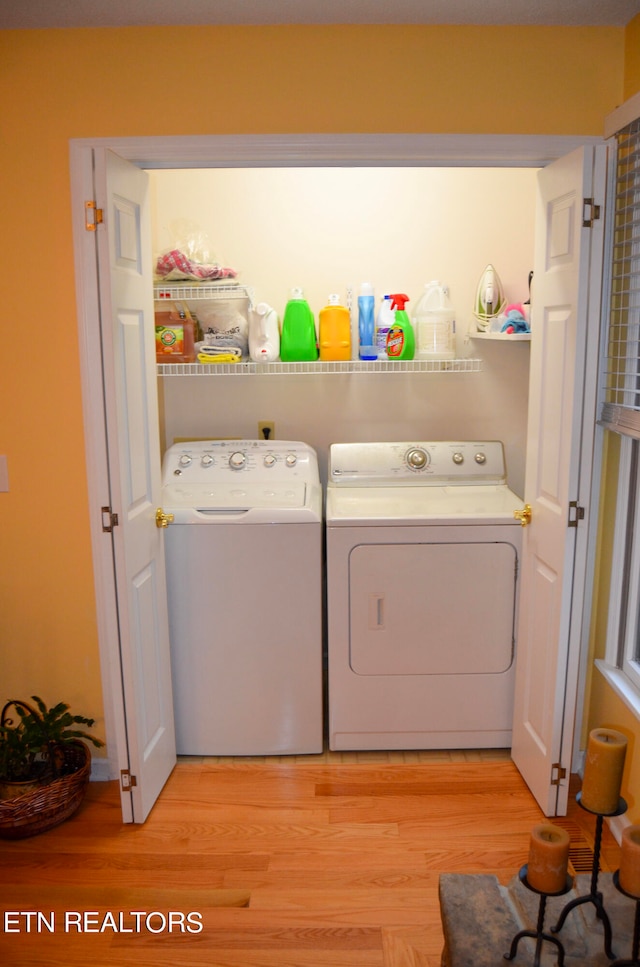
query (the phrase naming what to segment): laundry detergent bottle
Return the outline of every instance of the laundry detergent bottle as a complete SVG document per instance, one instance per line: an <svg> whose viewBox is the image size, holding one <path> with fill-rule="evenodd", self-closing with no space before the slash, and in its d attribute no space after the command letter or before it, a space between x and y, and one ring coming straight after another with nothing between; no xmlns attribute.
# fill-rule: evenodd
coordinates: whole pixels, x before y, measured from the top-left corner
<svg viewBox="0 0 640 967"><path fill-rule="evenodd" d="M448 289L436 280L427 284L424 292L416 307L413 317L416 338L418 359L450 359L455 357L455 314L448 298Z"/></svg>
<svg viewBox="0 0 640 967"><path fill-rule="evenodd" d="M362 283L360 294L358 298L358 321L359 343L359 359L364 360L374 360L378 358L377 348L375 344L375 308L373 288L370 283Z"/></svg>
<svg viewBox="0 0 640 967"><path fill-rule="evenodd" d="M391 307L391 295L386 295L382 298L376 320L375 329L375 347L378 359L383 360L387 359L387 355L386 344L389 331L395 320L395 314Z"/></svg>
<svg viewBox="0 0 640 967"><path fill-rule="evenodd" d="M273 362L279 358L280 344L280 335L278 318L275 310L265 302L260 302L249 312L249 330L248 337L249 355L254 362Z"/></svg>
<svg viewBox="0 0 640 967"><path fill-rule="evenodd" d="M393 323L387 335L386 346L388 360L413 360L415 353L415 336L413 327L405 310L405 304L409 301L409 297L403 294L391 294L392 308L395 314Z"/></svg>
<svg viewBox="0 0 640 967"><path fill-rule="evenodd" d="M351 359L351 317L348 309L340 304L340 297L336 294L330 294L327 304L319 313L319 355L321 361L342 361Z"/></svg>
<svg viewBox="0 0 640 967"><path fill-rule="evenodd" d="M283 362L300 361L314 361L318 359L318 350L314 316L300 288L293 288L290 300L287 303L282 323L280 346L280 357Z"/></svg>

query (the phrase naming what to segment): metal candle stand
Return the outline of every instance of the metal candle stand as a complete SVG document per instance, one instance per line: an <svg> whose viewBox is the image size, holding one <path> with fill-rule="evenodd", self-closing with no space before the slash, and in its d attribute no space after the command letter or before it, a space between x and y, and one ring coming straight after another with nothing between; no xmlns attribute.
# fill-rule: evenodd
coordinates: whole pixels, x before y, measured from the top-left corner
<svg viewBox="0 0 640 967"><path fill-rule="evenodd" d="M544 924L547 896L562 896L571 890L573 883L572 877L568 875L563 889L553 893L544 893L538 890L529 883L527 879L528 866L526 865L520 869L519 874L520 881L530 890L540 896L537 926L535 930L522 930L514 937L508 954L504 954L504 959L511 960L515 958L519 940L525 937L536 939L536 945L534 961L534 967L539 967L543 941L550 942L558 948L558 967L563 967L564 961L564 948L561 942L555 937L544 933Z"/></svg>
<svg viewBox="0 0 640 967"><path fill-rule="evenodd" d="M619 879L619 870L613 874L613 882L616 888L624 895L634 900L636 904L635 911L634 929L631 959L620 959L613 962L609 967L640 967L639 953L640 945L640 897L634 895L629 893L620 886Z"/></svg>
<svg viewBox="0 0 640 967"><path fill-rule="evenodd" d="M627 805L624 799L619 799L618 807L615 811L607 813L595 813L584 805L581 800L581 792L576 795L576 802L584 809L597 817L596 822L595 838L590 893L573 899L565 906L555 927L551 927L552 933L557 933L561 930L567 916L574 908L584 903L590 902L594 904L597 916L603 924L604 936L604 949L606 954L612 961L615 957L612 948L612 931L609 918L604 908L602 893L597 889L600 864L600 857L603 823L604 817L611 817L621 815L627 810ZM630 965L638 961L628 961Z"/></svg>

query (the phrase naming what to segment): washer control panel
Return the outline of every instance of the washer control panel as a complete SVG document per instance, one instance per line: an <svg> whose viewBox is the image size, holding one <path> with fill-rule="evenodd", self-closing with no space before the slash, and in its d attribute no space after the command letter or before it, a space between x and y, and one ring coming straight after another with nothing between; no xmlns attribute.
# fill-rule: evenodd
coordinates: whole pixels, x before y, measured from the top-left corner
<svg viewBox="0 0 640 967"><path fill-rule="evenodd" d="M334 444L330 447L329 462L329 485L352 486L444 485L503 484L507 481L503 444L498 441L439 441L435 442L405 442Z"/></svg>
<svg viewBox="0 0 640 967"><path fill-rule="evenodd" d="M221 482L236 477L250 478L257 482L296 479L315 483L318 478L317 456L314 450L306 444L300 442L265 440L213 440L188 442L175 444L166 451L163 461L163 484L175 483L179 480L192 483Z"/></svg>

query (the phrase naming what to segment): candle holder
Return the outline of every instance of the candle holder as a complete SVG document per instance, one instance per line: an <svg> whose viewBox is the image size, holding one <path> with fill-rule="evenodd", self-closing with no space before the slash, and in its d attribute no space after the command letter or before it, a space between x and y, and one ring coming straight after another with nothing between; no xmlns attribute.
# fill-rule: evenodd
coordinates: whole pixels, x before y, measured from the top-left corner
<svg viewBox="0 0 640 967"><path fill-rule="evenodd" d="M612 949L612 931L610 921L603 904L603 895L598 889L598 881L603 823L604 818L622 815L627 809L627 805L624 799L620 797L617 809L609 813L595 813L583 804L581 800L581 793L576 794L576 802L586 811L596 816L596 826L590 890L589 894L574 898L563 909L556 925L551 928L552 933L558 933L562 928L567 916L574 908L585 903L594 903L597 917L603 923L605 953L610 960L614 960L616 956Z"/></svg>
<svg viewBox="0 0 640 967"><path fill-rule="evenodd" d="M513 960L516 955L519 940L525 937L535 939L536 943L534 962L534 967L540 967L540 959L543 941L554 944L558 950L558 967L563 967L565 950L561 942L554 936L544 933L544 923L547 897L564 895L571 890L573 883L572 877L567 875L565 884L562 890L552 893L544 893L538 890L529 883L527 877L528 865L524 865L519 872L519 879L528 889L540 896L536 930L522 930L513 938L509 953L503 955L505 960Z"/></svg>
<svg viewBox="0 0 640 967"><path fill-rule="evenodd" d="M610 967L640 967L639 950L640 952L640 897L632 894L623 889L619 882L619 869L612 875L613 882L618 891L624 895L635 901L635 912L634 927L632 947L632 955L631 959L621 959L613 961Z"/></svg>

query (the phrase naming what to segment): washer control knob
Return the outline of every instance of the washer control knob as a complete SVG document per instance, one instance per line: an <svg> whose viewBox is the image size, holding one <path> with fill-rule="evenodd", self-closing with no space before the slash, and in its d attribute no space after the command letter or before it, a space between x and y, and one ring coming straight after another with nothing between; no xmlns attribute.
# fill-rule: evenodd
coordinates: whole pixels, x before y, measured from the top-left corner
<svg viewBox="0 0 640 967"><path fill-rule="evenodd" d="M411 469L418 470L422 470L427 464L428 460L426 452L419 448L413 448L407 453L406 460L407 464Z"/></svg>
<svg viewBox="0 0 640 967"><path fill-rule="evenodd" d="M274 454L268 453L264 458L264 463L265 467L270 467L274 466L276 462L276 458Z"/></svg>
<svg viewBox="0 0 640 967"><path fill-rule="evenodd" d="M285 459L285 462L288 467L294 467L297 462L297 455L294 453L288 453Z"/></svg>
<svg viewBox="0 0 640 967"><path fill-rule="evenodd" d="M234 470L241 470L246 464L246 454L241 451L235 451L230 455L229 460L229 466Z"/></svg>
<svg viewBox="0 0 640 967"><path fill-rule="evenodd" d="M460 465L464 462L464 458L463 454L459 452L455 452L452 459L455 464Z"/></svg>
<svg viewBox="0 0 640 967"><path fill-rule="evenodd" d="M486 463L486 454L482 453L483 452L479 452L475 454L475 462L478 464L482 465Z"/></svg>
<svg viewBox="0 0 640 967"><path fill-rule="evenodd" d="M202 457L201 462L201 466L205 468L212 466L214 462L214 459L212 455L208 453L204 453Z"/></svg>
<svg viewBox="0 0 640 967"><path fill-rule="evenodd" d="M182 467L186 467L190 465L192 461L192 457L188 454L182 454L179 459L179 465Z"/></svg>

